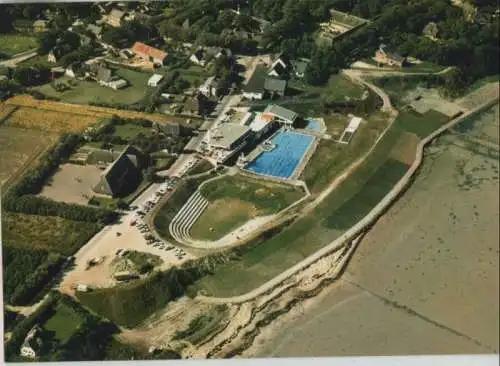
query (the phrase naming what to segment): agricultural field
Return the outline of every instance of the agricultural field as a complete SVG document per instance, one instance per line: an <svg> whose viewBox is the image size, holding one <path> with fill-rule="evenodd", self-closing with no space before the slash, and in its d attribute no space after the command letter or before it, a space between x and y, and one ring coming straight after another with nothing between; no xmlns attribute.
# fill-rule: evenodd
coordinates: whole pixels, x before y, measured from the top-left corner
<svg viewBox="0 0 500 366"><path fill-rule="evenodd" d="M8 126L24 128L58 134L62 134L72 132L82 132L89 126L97 122L99 117L90 116L86 115L69 113L60 111L43 109L39 109L35 107L21 107L12 113L5 123Z"/></svg>
<svg viewBox="0 0 500 366"><path fill-rule="evenodd" d="M73 309L64 303L59 301L56 306L54 310L54 314L43 324L43 329L50 332L54 332L54 338L58 340L61 343L65 343L74 333L83 322L82 317Z"/></svg>
<svg viewBox="0 0 500 366"><path fill-rule="evenodd" d="M70 89L60 92L55 90L51 83L31 88L47 96L57 98L64 102L79 104L97 103L116 104L135 104L145 97L151 89L147 88L147 82L151 74L118 67L116 73L129 82L128 86L119 90L114 90L104 86L100 86L97 82L89 81L82 81L72 78L64 76L55 80L58 84L62 83L67 85Z"/></svg>
<svg viewBox="0 0 500 366"><path fill-rule="evenodd" d="M409 168L406 159L397 143L402 136L408 140L412 134L407 129L414 128L403 118L398 118L362 164L327 197L324 201L311 212L293 222L270 238L264 239L248 248L238 261L233 261L218 267L213 275L204 277L195 285L196 289L217 296L228 296L239 295L252 289L275 276L337 238L375 206L381 198L385 196ZM427 119L421 119L420 124L428 124L428 129L434 128L434 121Z"/></svg>
<svg viewBox="0 0 500 366"><path fill-rule="evenodd" d="M20 125L27 124L28 126L32 125L42 127L47 123L51 127L57 131L63 131L67 132L74 131L79 131L101 118L108 118L114 115L124 118L139 119L145 119L159 123L172 123L187 124L187 119L183 117L173 116L166 116L158 114L154 114L110 108L75 104L63 103L46 100L38 100L28 95L18 95L3 102L8 105L12 105L22 107L29 107L33 110L37 110L41 113L46 112L53 112L52 117L56 118L54 113L65 116L65 118L58 118L57 123L49 121L45 122L33 115L32 118L37 118L37 122L34 123L20 119L16 122ZM189 126L195 128L201 124L202 120L197 118L190 118ZM69 123L64 121L68 116L63 114L72 114L76 119ZM84 120L84 122L79 122L79 120Z"/></svg>
<svg viewBox="0 0 500 366"><path fill-rule="evenodd" d="M41 133L38 131L8 126L0 124L0 184L4 190L23 172L29 167L33 165L39 156L47 149L55 143L57 136L49 133ZM0 104L1 107L5 104Z"/></svg>
<svg viewBox="0 0 500 366"><path fill-rule="evenodd" d="M217 240L251 219L261 216L277 213L302 197L305 192L300 188L273 182L268 182L240 175L235 176L228 176L209 182L200 188L202 195L211 202L206 210L193 226L191 232L192 238L207 240Z"/></svg>
<svg viewBox="0 0 500 366"><path fill-rule="evenodd" d="M70 255L74 253L90 239L100 228L98 224L67 220L59 217L47 216L28 215L19 213L4 212L2 216L3 244L15 248L19 248L43 250L59 253L65 255Z"/></svg>
<svg viewBox="0 0 500 366"><path fill-rule="evenodd" d="M498 353L499 293L499 188L498 105L454 129L454 131L442 137L428 149L424 163L414 183L405 194L376 224L361 242L342 279L320 295L321 299L295 321L283 324L259 352L259 355L288 357L311 356L434 354Z"/></svg>
<svg viewBox="0 0 500 366"><path fill-rule="evenodd" d="M0 34L0 54L3 54L9 57L22 52L37 48L37 41L36 37L26 35L18 34Z"/></svg>

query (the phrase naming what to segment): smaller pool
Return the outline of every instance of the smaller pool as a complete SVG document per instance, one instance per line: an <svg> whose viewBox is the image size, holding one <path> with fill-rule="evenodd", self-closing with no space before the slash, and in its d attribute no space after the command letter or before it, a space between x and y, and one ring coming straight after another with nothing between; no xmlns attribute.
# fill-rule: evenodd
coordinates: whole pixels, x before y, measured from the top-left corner
<svg viewBox="0 0 500 366"><path fill-rule="evenodd" d="M321 131L321 126L319 121L316 120L312 120L311 119L307 120L308 124L307 122L306 128L309 129L316 131Z"/></svg>

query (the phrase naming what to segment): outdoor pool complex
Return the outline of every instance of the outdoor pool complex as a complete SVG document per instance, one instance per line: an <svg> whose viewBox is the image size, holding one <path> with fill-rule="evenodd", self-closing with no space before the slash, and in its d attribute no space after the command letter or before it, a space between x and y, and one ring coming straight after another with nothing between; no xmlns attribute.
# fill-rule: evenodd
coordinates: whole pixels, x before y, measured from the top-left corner
<svg viewBox="0 0 500 366"><path fill-rule="evenodd" d="M314 140L314 136L287 131L280 131L272 138L271 142L275 146L273 150L262 152L257 158L247 165L246 169L254 173L269 176L281 178L288 178L292 176L298 166Z"/></svg>

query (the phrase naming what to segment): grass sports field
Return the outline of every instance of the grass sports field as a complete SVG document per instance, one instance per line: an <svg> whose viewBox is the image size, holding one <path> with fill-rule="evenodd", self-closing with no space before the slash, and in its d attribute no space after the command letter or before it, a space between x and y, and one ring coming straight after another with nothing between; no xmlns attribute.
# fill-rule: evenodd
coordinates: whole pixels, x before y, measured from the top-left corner
<svg viewBox="0 0 500 366"><path fill-rule="evenodd" d="M37 249L60 253L66 255L71 255L87 242L100 228L97 224L67 220L57 217L30 215L15 213L4 212L2 216L3 242L7 245L18 248Z"/></svg>
<svg viewBox="0 0 500 366"><path fill-rule="evenodd" d="M215 296L230 296L242 294L260 285L334 240L374 207L378 202L407 171L408 165L397 159L398 153L395 149L398 140L410 136L407 129L412 129L403 115L397 119L392 127L360 167L316 208L306 216L297 220L269 239L247 249L238 260L220 266L213 275L202 278L195 286ZM429 132L435 127L432 121L422 118L420 122L427 125ZM424 131L423 126L419 126Z"/></svg>
<svg viewBox="0 0 500 366"><path fill-rule="evenodd" d="M0 124L0 184L4 190L23 172L34 163L41 154L56 141L56 136L49 133L41 133L37 131L26 129L7 126Z"/></svg>
<svg viewBox="0 0 500 366"><path fill-rule="evenodd" d="M64 102L79 104L97 103L118 104L133 104L139 102L151 90L147 86L147 82L151 75L150 73L142 72L118 67L116 73L129 82L128 86L119 90L114 90L110 88L102 86L95 82L87 81L81 81L68 77L62 77L57 79L57 83L63 83L70 86L70 89L63 92L59 92L54 89L50 83L37 87L32 88L48 96L58 98Z"/></svg>
<svg viewBox="0 0 500 366"><path fill-rule="evenodd" d="M53 316L48 319L42 327L47 331L55 333L55 337L59 342L63 343L67 341L73 334L83 322L83 320L79 314L75 310L71 308L67 305L59 301L56 307Z"/></svg>
<svg viewBox="0 0 500 366"><path fill-rule="evenodd" d="M20 53L37 47L37 38L25 35L15 34L2 34L0 37L0 53L8 56L12 56L18 53Z"/></svg>
<svg viewBox="0 0 500 366"><path fill-rule="evenodd" d="M192 227L191 232L193 238L205 240L216 240L255 217L277 213L302 197L304 193L302 189L288 185L260 180L240 175L228 176L209 182L201 188L201 194L211 202L207 209Z"/></svg>

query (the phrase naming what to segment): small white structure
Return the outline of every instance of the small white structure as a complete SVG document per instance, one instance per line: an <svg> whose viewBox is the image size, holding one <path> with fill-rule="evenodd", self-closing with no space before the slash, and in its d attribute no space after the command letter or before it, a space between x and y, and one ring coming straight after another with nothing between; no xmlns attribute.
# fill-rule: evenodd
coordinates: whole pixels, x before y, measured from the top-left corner
<svg viewBox="0 0 500 366"><path fill-rule="evenodd" d="M359 127L362 121L363 120L359 117L353 117L350 121L348 125L342 134L338 142L344 144L348 144L352 138L355 132Z"/></svg>
<svg viewBox="0 0 500 366"><path fill-rule="evenodd" d="M87 285L83 284L78 284L76 290L80 292L88 292L89 289Z"/></svg>
<svg viewBox="0 0 500 366"><path fill-rule="evenodd" d="M164 76L160 74L153 74L148 81L147 85L150 87L157 87L162 80L163 80Z"/></svg>
<svg viewBox="0 0 500 366"><path fill-rule="evenodd" d="M205 82L199 87L199 91L204 95L208 97L217 95L216 94L216 89L215 76L210 76L212 77L207 78Z"/></svg>
<svg viewBox="0 0 500 366"><path fill-rule="evenodd" d="M20 351L20 355L27 358L34 359L37 357L37 352L40 348L41 344L41 340L37 337L40 331L39 325L35 325L28 333L21 347Z"/></svg>

